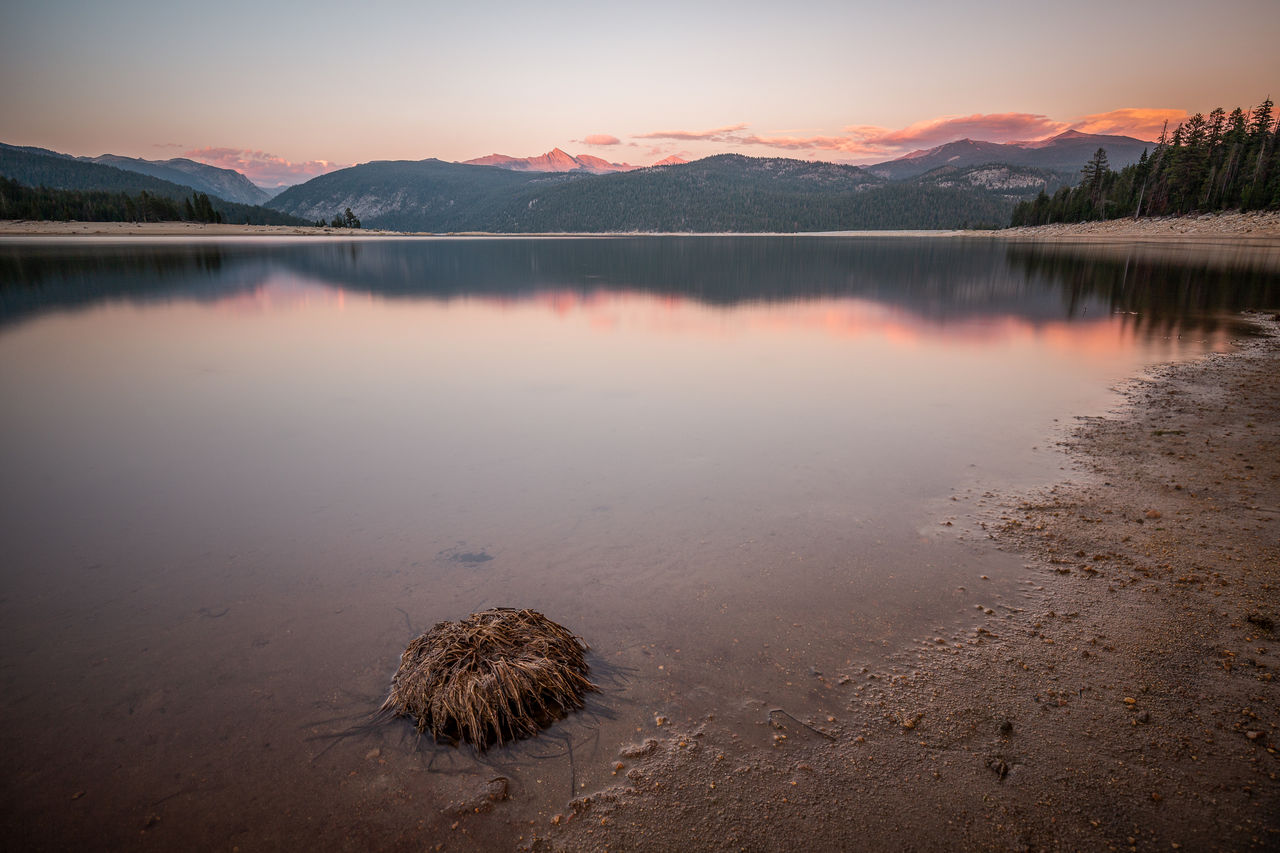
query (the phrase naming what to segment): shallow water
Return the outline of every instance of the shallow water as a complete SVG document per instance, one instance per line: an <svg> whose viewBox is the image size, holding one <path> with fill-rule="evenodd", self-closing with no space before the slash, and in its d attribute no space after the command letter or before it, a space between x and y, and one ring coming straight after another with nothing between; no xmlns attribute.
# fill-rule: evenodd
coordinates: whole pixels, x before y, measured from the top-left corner
<svg viewBox="0 0 1280 853"><path fill-rule="evenodd" d="M511 778L513 796L471 840L510 842L514 826L560 810L571 794L607 785L618 745L645 736L661 714L679 726L709 713L753 732L771 707L808 719L840 711L832 686L919 637L949 630L974 606L1016 597L1021 564L953 534L946 505L953 494L1047 482L1061 475L1052 440L1075 416L1105 413L1115 385L1148 365L1225 348L1239 331L1228 312L1278 302L1277 276L1232 253L1227 259L949 239L679 237L587 239L0 243L0 537L6 553L0 573L0 696L8 834L30 848L75 843L265 846L308 838L327 847L417 845L450 830L445 808L497 771ZM465 752L413 742L406 723L327 740L378 706L406 641L436 622L495 605L532 606L585 637L603 688L587 708L528 746L490 753L484 766Z"/></svg>

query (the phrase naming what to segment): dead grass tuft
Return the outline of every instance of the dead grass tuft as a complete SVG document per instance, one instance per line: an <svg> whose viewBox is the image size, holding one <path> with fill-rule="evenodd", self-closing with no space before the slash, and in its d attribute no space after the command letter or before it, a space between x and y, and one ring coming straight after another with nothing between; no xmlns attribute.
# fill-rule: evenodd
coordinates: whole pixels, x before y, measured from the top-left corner
<svg viewBox="0 0 1280 853"><path fill-rule="evenodd" d="M586 647L574 634L536 611L526 609L496 608L476 613L459 622L443 621L408 644L381 711L413 718L420 733L430 733L437 742L470 742L479 749L536 734L538 730L582 706L584 693L598 688L587 678Z"/></svg>

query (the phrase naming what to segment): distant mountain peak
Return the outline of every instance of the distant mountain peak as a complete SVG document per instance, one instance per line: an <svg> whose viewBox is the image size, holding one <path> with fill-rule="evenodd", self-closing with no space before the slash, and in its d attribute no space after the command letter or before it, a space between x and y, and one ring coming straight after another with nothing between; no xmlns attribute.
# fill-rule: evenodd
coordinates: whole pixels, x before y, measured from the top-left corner
<svg viewBox="0 0 1280 853"><path fill-rule="evenodd" d="M899 158L867 166L868 171L881 177L896 180L914 177L942 165L972 166L994 164L1042 168L1063 172L1077 172L1098 147L1106 148L1112 167L1117 168L1137 161L1141 153L1150 144L1127 136L1087 134L1077 130L1068 130L1040 141L999 143L965 138L924 150L913 151Z"/></svg>
<svg viewBox="0 0 1280 853"><path fill-rule="evenodd" d="M557 147L542 155L520 158L496 153L465 161L461 161L461 165L476 165L491 166L516 171L543 172L561 172L584 171L598 174L631 171L642 167L626 163L615 163L596 156L584 154L572 155ZM671 156L653 165L673 165L686 163L682 158Z"/></svg>

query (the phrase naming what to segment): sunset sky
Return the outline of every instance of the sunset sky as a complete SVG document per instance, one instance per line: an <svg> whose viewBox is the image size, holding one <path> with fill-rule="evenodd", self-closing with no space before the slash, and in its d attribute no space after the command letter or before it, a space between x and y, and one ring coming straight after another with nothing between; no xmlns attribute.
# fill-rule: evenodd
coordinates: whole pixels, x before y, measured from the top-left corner
<svg viewBox="0 0 1280 853"><path fill-rule="evenodd" d="M262 184L294 183L339 166L376 159L468 159L495 152L524 157L557 148L643 166L674 153L689 159L724 152L870 163L964 137L1003 141L1042 139L1068 128L1155 138L1163 122L1215 107L1256 106L1279 80L1280 3L1275 0L1020 2L712 2L579 3L241 2L19 0L5 3L0 34L0 141L83 155L110 153L154 159L182 156L239 169Z"/></svg>

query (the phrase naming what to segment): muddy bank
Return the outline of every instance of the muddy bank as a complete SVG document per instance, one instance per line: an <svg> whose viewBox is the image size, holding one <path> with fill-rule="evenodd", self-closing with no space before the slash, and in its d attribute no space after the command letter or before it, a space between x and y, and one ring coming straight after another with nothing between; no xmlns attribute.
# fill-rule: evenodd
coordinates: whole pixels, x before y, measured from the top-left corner
<svg viewBox="0 0 1280 853"><path fill-rule="evenodd" d="M920 642L884 665L810 674L845 710L821 719L793 719L785 709L755 703L756 727L734 730L713 718L656 720L616 757L616 785L574 801L525 843L533 850L798 849L991 849L1242 850L1280 847L1280 788L1277 784L1280 719L1275 680L1280 610L1280 323L1257 317L1267 336L1245 341L1238 352L1160 370L1128 387L1125 408L1112 417L1082 421L1061 437L1074 470L1066 482L1029 496L959 493L952 500L964 510L956 532L979 548L997 547L1026 555L1025 594L1002 602L985 593L980 575L962 590L972 605L969 625Z"/></svg>

